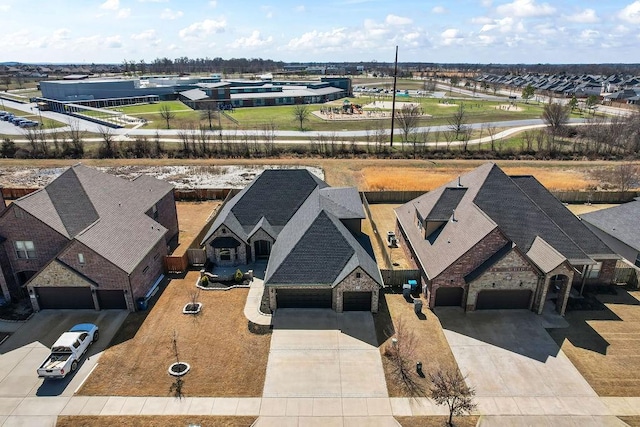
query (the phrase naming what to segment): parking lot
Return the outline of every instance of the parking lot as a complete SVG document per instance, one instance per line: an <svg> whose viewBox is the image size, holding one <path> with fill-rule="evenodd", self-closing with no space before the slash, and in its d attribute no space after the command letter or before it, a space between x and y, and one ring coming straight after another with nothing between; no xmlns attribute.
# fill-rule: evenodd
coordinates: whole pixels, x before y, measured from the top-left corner
<svg viewBox="0 0 640 427"><path fill-rule="evenodd" d="M76 390L84 381L98 361L98 357L108 344L128 314L125 310L106 310L102 311L86 310L44 310L36 314L9 337L0 347L0 397L66 396L72 396ZM100 329L100 340L88 350L75 374L60 380L44 380L37 376L36 370L49 354L49 349L60 335L78 323L96 323Z"/></svg>

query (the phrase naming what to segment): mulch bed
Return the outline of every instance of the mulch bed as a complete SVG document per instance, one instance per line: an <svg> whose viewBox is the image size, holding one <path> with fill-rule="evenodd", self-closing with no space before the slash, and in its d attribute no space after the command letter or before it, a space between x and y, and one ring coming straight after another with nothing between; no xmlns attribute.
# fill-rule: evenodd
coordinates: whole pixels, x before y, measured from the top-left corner
<svg viewBox="0 0 640 427"><path fill-rule="evenodd" d="M0 307L0 320L22 321L27 320L33 312L31 305L27 299L14 303L11 303L7 305Z"/></svg>
<svg viewBox="0 0 640 427"><path fill-rule="evenodd" d="M272 312L270 308L270 303L269 298L268 291L265 287L265 289L263 293L261 301L260 310L263 314L272 314Z"/></svg>
<svg viewBox="0 0 640 427"><path fill-rule="evenodd" d="M234 286L249 286L250 283L249 280L244 280L241 282L237 282L233 280L229 281L209 281L206 287L207 288L226 289L230 288Z"/></svg>

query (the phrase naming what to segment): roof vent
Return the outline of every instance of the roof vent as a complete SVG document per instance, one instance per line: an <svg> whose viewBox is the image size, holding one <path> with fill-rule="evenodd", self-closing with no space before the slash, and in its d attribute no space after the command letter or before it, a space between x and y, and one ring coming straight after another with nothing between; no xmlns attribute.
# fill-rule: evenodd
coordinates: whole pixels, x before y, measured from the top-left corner
<svg viewBox="0 0 640 427"><path fill-rule="evenodd" d="M457 221L455 215L455 209L452 210L452 215L451 220L452 222L456 222Z"/></svg>
<svg viewBox="0 0 640 427"><path fill-rule="evenodd" d="M461 181L461 177L459 176L458 175L458 180L457 187L460 188L462 187Z"/></svg>

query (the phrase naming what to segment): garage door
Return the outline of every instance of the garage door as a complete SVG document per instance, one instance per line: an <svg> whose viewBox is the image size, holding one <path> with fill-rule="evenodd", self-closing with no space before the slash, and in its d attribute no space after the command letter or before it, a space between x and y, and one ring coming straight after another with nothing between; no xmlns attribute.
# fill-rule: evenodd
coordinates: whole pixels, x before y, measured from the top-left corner
<svg viewBox="0 0 640 427"><path fill-rule="evenodd" d="M35 290L38 300L41 309L95 309L94 304L90 288L86 287L36 287Z"/></svg>
<svg viewBox="0 0 640 427"><path fill-rule="evenodd" d="M436 290L435 306L461 306L463 297L464 289L460 287L441 287Z"/></svg>
<svg viewBox="0 0 640 427"><path fill-rule="evenodd" d="M127 307L123 290L97 290L97 294L99 305L101 309L126 309Z"/></svg>
<svg viewBox="0 0 640 427"><path fill-rule="evenodd" d="M343 292L343 311L371 311L372 292Z"/></svg>
<svg viewBox="0 0 640 427"><path fill-rule="evenodd" d="M277 307L280 308L332 308L332 289L279 289L276 291Z"/></svg>
<svg viewBox="0 0 640 427"><path fill-rule="evenodd" d="M479 292L477 299L476 309L528 309L531 298L532 292L531 290L487 290Z"/></svg>

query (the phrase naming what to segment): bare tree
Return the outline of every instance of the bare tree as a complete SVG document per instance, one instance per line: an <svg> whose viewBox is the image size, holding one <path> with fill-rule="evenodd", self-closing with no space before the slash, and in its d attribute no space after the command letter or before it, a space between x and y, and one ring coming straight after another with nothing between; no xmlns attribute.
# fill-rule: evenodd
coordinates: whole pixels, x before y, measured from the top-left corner
<svg viewBox="0 0 640 427"><path fill-rule="evenodd" d="M416 132L422 112L420 107L414 104L410 104L404 106L396 112L395 122L402 133L402 139L403 143L407 143L411 139L411 135Z"/></svg>
<svg viewBox="0 0 640 427"><path fill-rule="evenodd" d="M395 334L390 343L387 344L384 350L384 354L390 362L392 374L400 384L402 383L411 396L425 396L426 390L419 380L415 372L415 366L417 341L417 337L413 331L400 318L395 325Z"/></svg>
<svg viewBox="0 0 640 427"><path fill-rule="evenodd" d="M5 91L8 91L10 85L12 80L11 75L5 74L7 75L4 75L0 76L0 81L4 86L5 87Z"/></svg>
<svg viewBox="0 0 640 427"><path fill-rule="evenodd" d="M525 146L526 147L524 147L527 152L531 152L533 148L534 134L532 131L525 131L523 134L523 139Z"/></svg>
<svg viewBox="0 0 640 427"><path fill-rule="evenodd" d="M262 126L261 135L264 141L265 151L268 155L272 156L276 154L276 148L275 143L277 126L272 120Z"/></svg>
<svg viewBox="0 0 640 427"><path fill-rule="evenodd" d="M547 103L544 107L542 115L542 119L547 125L550 129L555 136L567 123L569 119L570 107L562 105L558 103Z"/></svg>
<svg viewBox="0 0 640 427"><path fill-rule="evenodd" d="M475 394L475 390L467 386L465 379L457 369L455 370L441 370L428 375L432 383L430 388L431 394L431 398L439 405L447 405L449 412L448 426L453 426L452 420L454 415L461 415L469 413L475 409L477 405L472 401Z"/></svg>
<svg viewBox="0 0 640 427"><path fill-rule="evenodd" d="M68 124L69 129L67 133L70 141L70 150L63 150L66 151L71 151L68 153L65 152L65 156L69 156L75 158L81 158L84 154L84 143L83 139L84 133L80 128L79 120L70 120ZM66 144L66 140L62 142Z"/></svg>
<svg viewBox="0 0 640 427"><path fill-rule="evenodd" d="M462 149L463 153L468 151L468 147L472 132L472 129L468 127L465 127L462 132L461 135Z"/></svg>
<svg viewBox="0 0 640 427"><path fill-rule="evenodd" d="M98 127L98 132L101 136L102 140L101 146L99 150L99 157L106 158L113 158L117 157L118 153L116 138L112 128L105 126Z"/></svg>
<svg viewBox="0 0 640 427"><path fill-rule="evenodd" d="M465 131L466 125L466 113L464 105L460 104L456 110L453 116L448 120L449 128L451 131L455 132L455 138L457 139L461 133Z"/></svg>
<svg viewBox="0 0 640 427"><path fill-rule="evenodd" d="M160 108L159 112L162 119L166 121L166 125L167 129L170 129L170 121L174 119L175 118L175 114L171 109L171 107L167 104L163 104Z"/></svg>
<svg viewBox="0 0 640 427"><path fill-rule="evenodd" d="M218 110L217 105L211 102L204 103L204 109L200 112L202 118L208 121L209 130L213 129L213 120L217 118L218 120L220 119Z"/></svg>
<svg viewBox="0 0 640 427"><path fill-rule="evenodd" d="M306 104L298 104L295 105L292 113L294 118L299 124L300 131L304 131L304 123L308 118L311 112L309 108Z"/></svg>

